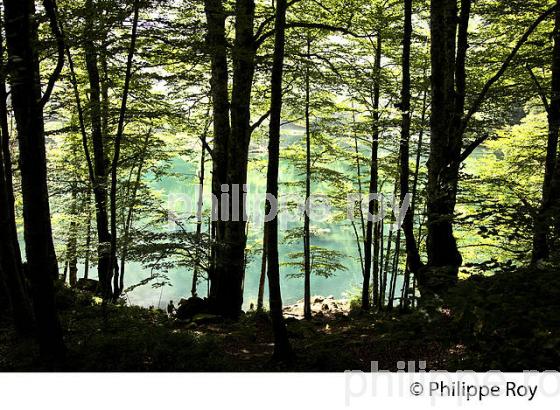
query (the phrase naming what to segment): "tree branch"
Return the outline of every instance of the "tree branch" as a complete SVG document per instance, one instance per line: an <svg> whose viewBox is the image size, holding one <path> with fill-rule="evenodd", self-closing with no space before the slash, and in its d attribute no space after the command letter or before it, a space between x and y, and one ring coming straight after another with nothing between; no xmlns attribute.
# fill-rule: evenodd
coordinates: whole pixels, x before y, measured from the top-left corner
<svg viewBox="0 0 560 410"><path fill-rule="evenodd" d="M268 111L260 117L255 123L251 125L251 132L252 132L256 129L269 117L270 113L270 111Z"/></svg>
<svg viewBox="0 0 560 410"><path fill-rule="evenodd" d="M540 15L529 27L518 41L502 64L499 70L487 81L469 109L462 121L460 132L464 132L467 127L470 120L473 116L480 108L485 99L488 92L493 85L500 79L507 69L521 47L527 40L532 33L539 25L543 21L556 10L556 5L554 5Z"/></svg>
<svg viewBox="0 0 560 410"><path fill-rule="evenodd" d="M476 148L489 138L489 134L487 133L480 137L479 137L469 144L460 155L458 158L457 162L460 163L467 159L472 153Z"/></svg>
<svg viewBox="0 0 560 410"><path fill-rule="evenodd" d="M64 40L57 19L57 6L55 0L43 0L45 11L49 19L49 24L52 32L56 40L57 46L57 63L53 72L50 77L44 94L40 101L40 105L43 106L47 103L52 93L54 86L60 75L64 65L64 59L65 49Z"/></svg>
<svg viewBox="0 0 560 410"><path fill-rule="evenodd" d="M307 22L298 22L286 23L286 29L291 28L303 28L318 29L330 31L337 32L359 38L360 36L347 28L320 23ZM259 37L255 39L255 47L258 48L268 38L274 35L275 30L273 29L264 33Z"/></svg>
<svg viewBox="0 0 560 410"><path fill-rule="evenodd" d="M529 65L526 65L526 68L530 76L534 83L537 90L537 92L540 98L547 113L551 112L550 111L550 108L546 94L539 81L537 78Z"/></svg>
<svg viewBox="0 0 560 410"><path fill-rule="evenodd" d="M265 19L263 21L259 26L256 31L255 36L255 38L258 38L260 34L261 34L266 26L274 21L275 17L275 16L274 12L272 15ZM293 0L287 3L287 8L288 8L294 4L299 2L303 0Z"/></svg>

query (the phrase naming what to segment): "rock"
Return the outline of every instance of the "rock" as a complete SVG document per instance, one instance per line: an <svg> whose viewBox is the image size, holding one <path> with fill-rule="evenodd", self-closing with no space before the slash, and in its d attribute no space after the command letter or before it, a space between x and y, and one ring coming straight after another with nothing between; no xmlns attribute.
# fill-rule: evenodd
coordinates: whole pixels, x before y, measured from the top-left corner
<svg viewBox="0 0 560 410"><path fill-rule="evenodd" d="M196 315L209 313L209 310L207 301L198 297L192 297L187 300L183 299L179 302L179 306L177 309L176 317L181 320L193 319Z"/></svg>
<svg viewBox="0 0 560 410"><path fill-rule="evenodd" d="M318 318L331 317L338 314L347 315L350 310L349 300L345 299L334 299L334 296L330 295L326 297L319 295L315 295L311 297L311 308L313 316ZM284 307L284 313L285 317L292 317L298 319L303 319L304 315L303 308L303 303L297 303L290 305Z"/></svg>
<svg viewBox="0 0 560 410"><path fill-rule="evenodd" d="M77 281L76 286L76 288L83 291L89 292L96 293L98 288L99 283L97 280L82 278L81 278Z"/></svg>

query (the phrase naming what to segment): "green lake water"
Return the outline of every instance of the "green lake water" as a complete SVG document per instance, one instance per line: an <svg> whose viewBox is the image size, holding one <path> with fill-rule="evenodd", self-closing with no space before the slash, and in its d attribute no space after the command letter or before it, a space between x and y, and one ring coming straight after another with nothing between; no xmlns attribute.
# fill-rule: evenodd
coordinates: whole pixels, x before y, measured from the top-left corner
<svg viewBox="0 0 560 410"><path fill-rule="evenodd" d="M311 244L342 253L346 256L338 261L347 269L338 271L328 278L313 275L311 282L312 295L332 295L338 298L346 298L360 293L362 276L357 245L354 231L348 220L337 222L311 222L312 228L319 231L318 235L313 237ZM156 306L165 307L169 300L177 301L182 298L189 298L193 271L185 268L176 268L164 273L170 278L170 285L154 288L149 284L138 287L126 295L129 303L144 306ZM186 198L195 203L197 196L197 171L199 166L196 160L192 162L177 157L172 163L171 169L172 175L152 182L152 186L169 205L176 197ZM266 148L263 146L253 149L251 156L253 160L249 170L248 184L249 202L254 203L253 198L258 198L257 208L264 209L264 194L266 186ZM256 301L261 265L261 252L257 251L248 261L244 289L244 310ZM286 305L303 298L303 278L291 278L290 276L298 271L298 267L288 266L281 266L281 283L283 300ZM300 200L304 197L303 188L292 183L303 180L303 176L292 166L282 160L280 175L280 191L294 196ZM279 238L280 263L289 262L288 253L303 251L303 238L292 243L286 243L282 240L287 229L303 226L303 218L283 224L281 212ZM126 264L125 288L135 284L150 276L150 270L138 263L132 261ZM247 248L260 249L262 245L262 223L253 221L250 214ZM205 195L205 208L209 208L210 197L208 192L211 176L210 162L206 168ZM283 145L299 140L303 144L301 130L296 130L289 135L284 135ZM328 187L323 183L314 183L312 189L314 194L319 194ZM207 292L207 285L204 281L199 284L199 295L205 297ZM184 225L193 232L197 229L195 223L188 223ZM332 164L331 168L341 170L342 165ZM399 276L397 286L397 296L400 289L401 281ZM96 271L92 268L90 276L96 279ZM208 230L207 223L203 229ZM386 226L385 233L389 232Z"/></svg>

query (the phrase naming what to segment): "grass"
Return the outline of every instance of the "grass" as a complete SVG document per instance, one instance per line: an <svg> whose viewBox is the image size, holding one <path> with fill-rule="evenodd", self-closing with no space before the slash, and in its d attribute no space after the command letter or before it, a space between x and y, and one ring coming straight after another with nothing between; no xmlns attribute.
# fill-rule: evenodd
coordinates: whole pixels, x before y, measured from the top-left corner
<svg viewBox="0 0 560 410"><path fill-rule="evenodd" d="M510 371L560 369L560 281L556 269L541 270L530 268L511 273L491 277L474 277L461 282L449 296L443 309L431 316L419 309L403 315L396 312L353 312L349 315L332 318L319 318L309 321L287 320L288 333L297 357L290 363L272 362L273 339L270 321L267 314L248 313L238 322L224 322L202 325L182 324L170 319L161 311L132 306L111 305L104 308L89 294L62 288L57 298L68 351L66 360L56 370L71 371L317 371L371 370L371 361L377 361L379 370L396 370L398 361L425 361L427 369L468 370L483 371L493 369ZM6 371L46 370L38 359L37 348L32 341L19 339L5 321L0 324L0 369Z"/></svg>

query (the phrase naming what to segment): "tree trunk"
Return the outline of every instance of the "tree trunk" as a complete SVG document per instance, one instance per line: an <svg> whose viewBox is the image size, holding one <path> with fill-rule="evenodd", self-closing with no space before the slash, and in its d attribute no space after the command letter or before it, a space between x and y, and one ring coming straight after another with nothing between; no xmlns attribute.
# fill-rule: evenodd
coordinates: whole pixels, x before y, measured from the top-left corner
<svg viewBox="0 0 560 410"><path fill-rule="evenodd" d="M421 155L422 153L424 129L427 110L427 91L424 91L422 103L422 109L419 134L415 162L415 167L413 179L412 198L409 212L411 213L411 218L414 219L416 206L418 202L417 193ZM401 307L405 310L407 310L409 306L409 302L408 298L410 291L410 282L411 276L416 277L416 272L413 276L408 269L405 269L404 282ZM420 246L420 230L419 228L418 237L419 239L417 245L418 249Z"/></svg>
<svg viewBox="0 0 560 410"><path fill-rule="evenodd" d="M374 292L377 291L378 304L376 305L380 308L384 307L383 306L383 300L381 296L381 290L383 282L382 275L384 263L384 226L383 221L377 222L376 232L377 240L374 244L374 247L376 243L378 247L376 253L374 250L374 257L377 256L378 262L377 286ZM374 277L374 283L376 278Z"/></svg>
<svg viewBox="0 0 560 410"><path fill-rule="evenodd" d="M5 49L4 44L3 33L4 27L3 16L0 15L0 108L0 131L2 136L1 143L1 147L3 159L4 173L4 180L8 203L9 221L15 254L18 265L22 264L21 250L19 245L17 227L15 213L15 202L13 182L13 174L10 143L10 136L8 118L8 111L7 104L8 94L6 88L6 75L7 67L4 60L4 55Z"/></svg>
<svg viewBox="0 0 560 410"><path fill-rule="evenodd" d="M195 258L195 266L193 272L193 277L191 287L191 295L196 298L197 294L198 275L200 260L200 250L202 235L202 221L203 199L203 190L205 179L206 146L207 132L209 124L205 128L202 136L199 175L199 193L197 207L197 225L196 234L197 246Z"/></svg>
<svg viewBox="0 0 560 410"><path fill-rule="evenodd" d="M208 27L208 35L207 40L211 55L212 74L211 78L214 124L213 192L216 197L220 197L222 186L228 195L227 209L222 209L221 200L213 213L220 217L223 213L229 215L227 220L215 221L215 245L213 251L213 266L211 270L211 292L210 299L215 311L225 317L237 318L240 314L243 301L243 286L245 271L245 251L247 235L246 231L244 190L246 186L250 136L252 131L250 120L251 91L255 67L255 58L256 46L253 32L255 5L253 0L236 0L235 40L232 51L233 71L232 103L230 108L228 97L228 79L225 31L225 14L222 2L218 0L206 0L205 5ZM229 122L229 109L231 113L231 128Z"/></svg>
<svg viewBox="0 0 560 410"><path fill-rule="evenodd" d="M382 272L380 280L381 284L380 288L379 301L379 308L383 309L387 300L387 287L389 275L389 269L391 258L391 253L393 237L393 230L392 225L390 225L387 240L386 249L386 253L384 257L384 265L381 266ZM380 250L383 252L383 249Z"/></svg>
<svg viewBox="0 0 560 410"><path fill-rule="evenodd" d="M404 26L403 41L402 64L402 78L401 101L402 118L401 125L400 156L400 198L402 204L405 200L406 196L409 192L409 149L411 118L410 71L410 53L412 30L412 0L404 0ZM414 233L414 228L413 215L410 208L406 211L402 224L402 228L405 236L405 244L407 257L406 264L410 272L414 274L420 269L422 265Z"/></svg>
<svg viewBox="0 0 560 410"><path fill-rule="evenodd" d="M77 216L77 187L73 187L72 191L71 218L68 235L68 239L66 256L68 267L69 283L72 288L76 287L77 281L77 270L78 272L77 263Z"/></svg>
<svg viewBox="0 0 560 410"><path fill-rule="evenodd" d="M117 206L116 201L118 177L118 166L125 124L125 121L130 84L132 73L132 66L134 55L137 36L137 30L140 4L139 0L135 0L133 8L133 20L130 47L129 45L125 74L125 78L117 128L115 139L113 158L111 168L110 202L111 254L111 264L114 268L113 298L116 300L121 294L122 290L119 279L119 271L117 261Z"/></svg>
<svg viewBox="0 0 560 410"><path fill-rule="evenodd" d="M306 147L306 161L305 198L308 202L311 194L311 141L310 118L310 51L311 41L308 35L307 42L307 56L305 72L305 125ZM310 284L311 276L311 256L310 251L311 247L310 240L310 218L309 216L310 210L306 201L304 216L304 318L310 320L312 316L311 307L311 288Z"/></svg>
<svg viewBox="0 0 560 410"><path fill-rule="evenodd" d="M58 267L53 244L48 191L45 142L38 55L35 47L38 42L34 1L30 0L8 0L4 2L6 21L5 26L11 78L12 101L18 134L23 205L24 228L27 262L27 272L31 282L40 349L44 358L57 360L62 357L65 350L62 338L62 333L56 312L53 282L58 275Z"/></svg>
<svg viewBox="0 0 560 410"><path fill-rule="evenodd" d="M378 194L378 156L379 138L380 134L379 129L379 111L380 93L382 41L381 32L378 32L375 53L374 74L375 76L373 88L372 129L371 164L370 171L369 194ZM378 208L377 201L368 201L368 216L366 226L366 235L364 243L364 278L362 292L362 310L368 310L370 306L370 301L369 297L370 293L370 279L372 268L372 248L374 225L371 215L375 215ZM373 302L375 306L379 302L378 287L379 267L376 262L379 249L374 249L373 264ZM376 240L374 246L379 242Z"/></svg>
<svg viewBox="0 0 560 410"><path fill-rule="evenodd" d="M210 81L213 111L213 156L212 193L218 200L213 206L212 236L213 240L211 264L209 273L210 281L210 300L217 312L223 311L220 306L222 295L228 290L223 288L222 276L227 274L227 265L224 259L225 227L225 221L219 220L222 213L222 204L220 198L222 185L227 183L227 155L231 131L229 109L227 43L225 36L225 25L226 15L222 0L205 0L205 11L207 22L207 34L206 41L211 59L211 77Z"/></svg>
<svg viewBox="0 0 560 410"><path fill-rule="evenodd" d="M441 294L456 282L458 269L462 261L453 232L453 223L457 192L459 165L458 159L462 148L462 134L459 129L464 106L465 89L464 76L466 45L466 31L468 23L468 13L464 14L465 9L470 7L470 0L462 1L461 26L457 38L461 47L456 47L457 15L457 0L431 0L431 60L432 72L431 76L432 96L431 127L431 148L428 163L427 205L428 227L427 249L428 257L428 269L423 269L418 273L419 286L423 295L429 298L434 294Z"/></svg>
<svg viewBox="0 0 560 410"><path fill-rule="evenodd" d="M287 0L278 0L276 6L275 33L273 64L271 78L271 95L269 137L269 156L267 178L267 192L274 198L278 198L278 186L280 147L280 135L282 100L282 82L284 58L285 28ZM278 245L278 216L276 215L271 221L266 222L267 240L267 250L270 312L273 325L275 345L274 354L275 359L288 359L292 353L283 316L279 266ZM267 201L267 215L271 209L270 203Z"/></svg>
<svg viewBox="0 0 560 410"><path fill-rule="evenodd" d="M24 284L23 271L18 252L19 248L16 249L14 245L17 241L17 237L13 237L14 231L13 226L15 222L11 213L10 204L6 179L3 155L0 150L0 232L2 232L3 237L0 243L0 268L3 272L4 279L3 283L6 287L6 296L9 296L14 323L19 333L24 334L30 334L33 327L33 318L30 301L27 294ZM8 135L4 133L4 127L2 127L2 140Z"/></svg>
<svg viewBox="0 0 560 410"><path fill-rule="evenodd" d="M472 0L462 0L460 14L457 14L457 0L431 0L431 75L432 97L431 128L431 148L428 164L427 206L428 232L427 245L428 263L425 269L420 269L418 273L418 286L423 296L430 299L439 294L445 294L457 281L458 270L462 262L453 233L453 224L460 165L486 137L477 139L462 151L463 136L473 115L479 110L492 86L502 77L520 49L534 31L556 8L551 7L541 14L527 29L514 46L497 71L484 85L467 110L465 110L466 78L466 57L468 46L468 27Z"/></svg>
<svg viewBox="0 0 560 410"><path fill-rule="evenodd" d="M5 280L5 276L3 270L2 263L0 259L0 319L2 319L9 316L11 309L11 303L8 292L7 286Z"/></svg>
<svg viewBox="0 0 560 410"><path fill-rule="evenodd" d="M361 165L359 153L358 137L356 132L354 130L354 151L356 158L356 166L358 187L359 201L360 205L359 210L361 230L361 237L357 230L355 222L351 219L351 224L355 235L359 258L362 277L364 277L365 273L364 260L362 252L362 244L365 239L365 221L362 206L363 199L362 178ZM352 121L354 127L356 124L355 111L352 115Z"/></svg>
<svg viewBox="0 0 560 410"><path fill-rule="evenodd" d="M259 280L259 284L257 300L257 312L262 312L264 305L264 295L266 275L267 259L267 244L266 227L266 223L263 229L263 249L261 261L261 270Z"/></svg>
<svg viewBox="0 0 560 410"><path fill-rule="evenodd" d="M245 271L245 256L246 238L245 203L244 187L247 181L247 172L250 136L251 136L250 115L251 92L255 66L255 46L253 32L255 5L253 0L236 0L235 38L233 52L233 82L231 103L231 134L227 152L227 172L226 183L230 192L229 199L229 221L225 222L224 241L219 248L220 252L218 258L223 262L219 264L224 271L219 273L220 283L217 296L219 312L223 315L237 318L241 310L243 299L242 287Z"/></svg>
<svg viewBox="0 0 560 410"><path fill-rule="evenodd" d="M94 23L96 12L93 0L86 0L86 26L84 36L84 46L86 65L90 88L90 108L91 128L93 151L94 179L91 181L96 205L96 223L98 238L98 275L100 289L104 299L108 300L112 298L111 279L112 275L111 252L111 236L109 230L109 220L107 206L107 168L108 160L105 153L104 138L102 130L101 95L100 80L96 47L93 40L95 38Z"/></svg>
<svg viewBox="0 0 560 410"><path fill-rule="evenodd" d="M557 200L558 196L558 174L557 155L560 125L560 0L556 1L555 21L553 35L554 42L552 55L551 76L551 93L547 111L548 117L548 130L547 151L545 163L545 172L542 190L542 198L541 205L534 222L532 262L548 258L550 254L550 246L548 238L549 232L552 202ZM556 196L553 200L552 196Z"/></svg>
<svg viewBox="0 0 560 410"><path fill-rule="evenodd" d="M90 251L92 235L92 214L91 209L92 205L91 196L91 191L88 187L87 198L87 206L86 204L87 212L87 221L86 238L85 249L84 272L84 279L89 279L90 255Z"/></svg>
<svg viewBox="0 0 560 410"><path fill-rule="evenodd" d="M388 303L387 310L392 310L394 306L394 303L396 291L396 283L398 274L399 262L400 258L401 236L401 230L397 231L396 239L395 250L393 258L393 263L390 284Z"/></svg>
<svg viewBox="0 0 560 410"><path fill-rule="evenodd" d="M15 217L11 156L9 144L9 132L8 119L5 64L4 65L3 21L0 30L0 140L1 144L0 157L0 230L3 234L3 239L0 245L0 268L3 272L2 292L10 303L3 303L7 306L10 306L16 329L20 334L30 335L34 325L30 299L27 294L23 273L21 255L17 234L17 229Z"/></svg>

